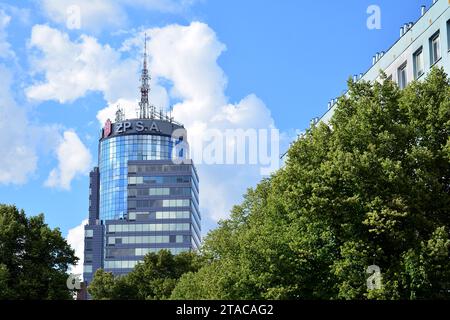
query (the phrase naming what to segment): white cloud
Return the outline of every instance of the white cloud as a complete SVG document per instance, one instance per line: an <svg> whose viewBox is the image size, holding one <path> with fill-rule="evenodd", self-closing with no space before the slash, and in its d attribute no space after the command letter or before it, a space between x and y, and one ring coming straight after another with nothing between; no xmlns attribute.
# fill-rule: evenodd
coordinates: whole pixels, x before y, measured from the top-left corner
<svg viewBox="0 0 450 320"><path fill-rule="evenodd" d="M194 22L187 26L175 25L145 30L150 38L148 45L150 60L150 70L155 83L152 87L163 92L167 89L158 86L158 79L168 80L171 85L167 90L167 94L171 98L179 101L173 108L173 114L176 120L184 124L188 130L188 141L199 141L206 130L211 129L218 129L222 131L229 129L248 129L271 128L275 127L270 111L265 105L263 101L254 94L250 94L235 104L229 102L225 94L227 79L217 60L226 47L217 38L216 34L208 25L198 22ZM258 167L248 165L242 166L229 166L203 165L198 167L201 181L200 203L204 214L215 221L227 217L233 204L237 204L246 189L259 181L261 177ZM143 34L136 37L126 40L120 50L127 51L137 48L141 50ZM108 117L113 119L115 108L112 104L98 113L97 117L102 124ZM126 110L132 110L132 103Z"/></svg>
<svg viewBox="0 0 450 320"><path fill-rule="evenodd" d="M6 29L9 24L11 20L10 16L6 14L4 10L0 8L0 58L10 58L15 56L12 50L11 51L11 46L9 42L7 40L7 34Z"/></svg>
<svg viewBox="0 0 450 320"><path fill-rule="evenodd" d="M92 157L89 151L81 141L75 132L69 130L64 132L63 138L57 147L56 152L58 160L58 167L51 171L48 178L45 183L45 186L52 187L59 187L68 190L70 189L71 182L78 174L88 174L92 161Z"/></svg>
<svg viewBox="0 0 450 320"><path fill-rule="evenodd" d="M77 172L85 170L84 165L88 158L90 163L90 154L78 144L79 139L73 137L71 132L65 132L64 141L60 142L60 128L54 125L38 126L29 122L25 109L18 106L11 92L13 74L10 68L0 64L0 119L0 146L2 153L0 160L0 184L24 184L36 170L38 160L37 151L46 153L58 145L58 156L60 160L64 159L66 163L60 163L59 168L52 171L47 181L48 185L58 185L66 189L70 187L70 182ZM6 29L11 19L0 7L0 58L9 63L16 57L7 40L7 34ZM16 14L19 18L24 15L26 11L21 11L13 6L6 8ZM68 157L69 152L64 144L70 144L76 148L74 156ZM45 40L53 40L56 38L48 39Z"/></svg>
<svg viewBox="0 0 450 320"><path fill-rule="evenodd" d="M37 164L37 157L35 151L35 147L32 141L32 134L30 134L31 129L28 122L25 111L18 107L11 94L10 90L10 86L12 82L12 76L10 71L2 65L0 65L0 133L0 148L2 152L0 159L0 184L22 184L26 182L30 174L35 171Z"/></svg>
<svg viewBox="0 0 450 320"><path fill-rule="evenodd" d="M48 17L53 21L61 25L67 26L68 20L72 19L74 14L78 14L78 9L81 16L75 18L80 20L80 28L96 31L99 31L103 26L116 27L122 26L126 21L126 15L117 1L103 0L79 0L75 1L71 0L42 0L41 3L42 8ZM74 5L77 10L73 11Z"/></svg>
<svg viewBox="0 0 450 320"><path fill-rule="evenodd" d="M36 54L31 57L32 61L33 72L44 75L44 81L37 81L26 89L27 98L40 101L53 100L64 103L73 101L93 91L101 92L110 107L99 114L99 119L103 122L108 118L113 119L118 106L124 108L127 116L132 117L136 115L139 82L138 73L142 64L142 60L134 58L122 59L120 51L99 43L95 38L84 35L72 42L67 34L46 25L37 25L33 27L30 43L30 47L37 50ZM156 105L164 109L168 108L169 100L166 90L157 83L156 78L152 78L150 100Z"/></svg>
<svg viewBox="0 0 450 320"><path fill-rule="evenodd" d="M30 99L43 100L55 100L61 103L72 101L84 95L90 91L102 91L106 100L111 101L118 100L119 98L128 99L134 98L137 92L138 80L134 75L138 72L139 63L135 60L121 60L120 54L109 46L99 44L95 38L83 35L76 41L72 42L68 35L46 25L37 25L33 27L30 43L31 48L39 49L39 54L32 58L33 71L37 73L43 73L45 78L44 82L38 82L27 88L26 93Z"/></svg>
<svg viewBox="0 0 450 320"><path fill-rule="evenodd" d="M81 224L69 230L66 238L69 245L75 250L75 254L79 259L79 260L76 266L72 266L70 272L74 274L83 274L83 270L84 248L84 226L89 223L87 219L81 222Z"/></svg>
<svg viewBox="0 0 450 320"><path fill-rule="evenodd" d="M176 13L182 12L198 1L194 0L98 0L41 0L40 2L45 14L53 21L61 25L67 26L67 22L77 10L80 12L80 28L83 29L97 32L105 28L117 28L127 24L128 20L126 9L129 7L136 7L142 10ZM72 10L73 6L77 7L76 11Z"/></svg>
<svg viewBox="0 0 450 320"><path fill-rule="evenodd" d="M15 65L15 54L7 40L7 33L5 29L9 25L10 17L3 12L3 7L13 13L14 17L21 19L26 17L26 10L18 9L12 6L4 5L0 5L0 58L6 62L0 65L0 130L2 133L0 136L0 148L2 152L0 159L0 184L23 184L27 182L30 176L34 174L37 168L38 157L37 152L47 153L54 146L59 134L59 127L55 125L44 125L37 126L29 121L25 108L17 105L12 93L13 80L16 70L10 65Z"/></svg>
<svg viewBox="0 0 450 320"><path fill-rule="evenodd" d="M174 106L173 113L176 120L182 122L187 128L189 141L199 141L206 129L220 129L223 133L224 129L275 128L274 123L269 110L262 101L254 94L249 94L236 104L230 103L225 94L227 79L217 60L226 47L217 38L216 34L208 25L198 22L194 22L187 26L173 25L162 28L149 29L150 41L148 45L151 62L152 75L157 78L168 79L173 85L169 91L171 97L181 101ZM261 178L258 167L249 165L234 166L202 165L198 166L201 182L200 202L204 214L216 221L228 216L232 205L238 203L247 187L251 186L258 182Z"/></svg>
<svg viewBox="0 0 450 320"><path fill-rule="evenodd" d="M22 25L27 25L29 24L31 20L30 18L31 14L31 10L28 8L16 7L16 6L5 3L1 3L0 5L0 9L7 13L9 15L15 20L19 21Z"/></svg>
<svg viewBox="0 0 450 320"><path fill-rule="evenodd" d="M198 141L206 129L254 129L275 127L270 111L261 99L251 93L236 103L229 102L225 92L227 81L224 72L217 62L218 58L227 47L217 39L216 33L207 25L198 21L186 26L174 25L146 30L150 38L148 45L150 70L152 77L151 102L166 109L170 101L178 101L173 107L173 116L187 127L190 141ZM43 100L52 99L62 102L74 100L93 90L102 92L107 102L107 107L97 113L97 117L101 124L108 118L114 119L117 104L124 108L128 117L135 117L138 94L138 76L141 63L141 58L143 33L125 41L120 49L116 50L106 45L102 45L93 37L82 36L77 40L71 41L68 35L47 26L34 26L31 45L41 51L42 55L34 58L37 71L45 74L45 81L29 88L27 92L29 97ZM201 205L204 213L215 220L226 217L232 205L240 201L240 195L245 192L247 187L256 184L261 178L258 168L254 166L205 166L199 166L201 182ZM121 57L122 53L128 53L127 58ZM233 177L240 177L238 183Z"/></svg>
<svg viewBox="0 0 450 320"><path fill-rule="evenodd" d="M123 110L127 118L136 118L138 109L138 99L119 99L112 102L108 102L108 106L97 113L97 118L100 124L104 124L107 119L115 120L115 114L119 107ZM162 87L151 81L153 83L151 92L149 96L149 99L153 105L157 106L158 109L167 110L169 103L169 97L167 91ZM137 78L137 74L131 74L131 71L129 76ZM138 95L138 91L136 86L134 94L136 96Z"/></svg>

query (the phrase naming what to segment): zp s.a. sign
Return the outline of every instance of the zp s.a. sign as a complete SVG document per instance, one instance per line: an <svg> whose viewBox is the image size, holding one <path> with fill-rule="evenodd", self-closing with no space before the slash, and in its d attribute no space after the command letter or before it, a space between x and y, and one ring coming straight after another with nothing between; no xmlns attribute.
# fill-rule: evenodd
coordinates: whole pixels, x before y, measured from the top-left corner
<svg viewBox="0 0 450 320"><path fill-rule="evenodd" d="M160 132L160 130L158 126L155 121L151 121L150 123L146 123L143 121L134 121L136 122L128 121L124 121L126 122L117 123L115 126L115 133L118 134L125 133L128 131L132 131L141 132L145 131L156 132Z"/></svg>
<svg viewBox="0 0 450 320"><path fill-rule="evenodd" d="M112 135L119 135L129 133L127 134L137 133L141 133L145 132L150 133L160 133L161 131L157 121L153 120L137 120L125 121L112 124L110 120L108 119L105 124L103 131L103 138L106 138Z"/></svg>

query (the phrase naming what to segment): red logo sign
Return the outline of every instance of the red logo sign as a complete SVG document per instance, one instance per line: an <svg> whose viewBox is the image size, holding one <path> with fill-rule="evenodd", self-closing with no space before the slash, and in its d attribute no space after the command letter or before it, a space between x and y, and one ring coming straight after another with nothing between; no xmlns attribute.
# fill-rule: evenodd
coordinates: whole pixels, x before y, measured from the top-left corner
<svg viewBox="0 0 450 320"><path fill-rule="evenodd" d="M105 123L103 130L103 136L104 138L109 136L111 134L112 130L112 124L109 118Z"/></svg>

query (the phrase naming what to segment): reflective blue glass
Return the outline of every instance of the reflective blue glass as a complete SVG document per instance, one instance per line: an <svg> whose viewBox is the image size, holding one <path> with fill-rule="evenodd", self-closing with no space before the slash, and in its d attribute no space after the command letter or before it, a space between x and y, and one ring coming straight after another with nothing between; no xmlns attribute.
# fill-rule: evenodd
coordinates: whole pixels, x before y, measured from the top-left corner
<svg viewBox="0 0 450 320"><path fill-rule="evenodd" d="M100 189L100 198L99 209L100 219L107 220L125 218L127 211L127 187L128 181L127 177L128 173L127 168L127 164L129 160L168 160L172 158L172 151L175 140L170 137L151 135L130 135L114 137L101 141L99 155Z"/></svg>

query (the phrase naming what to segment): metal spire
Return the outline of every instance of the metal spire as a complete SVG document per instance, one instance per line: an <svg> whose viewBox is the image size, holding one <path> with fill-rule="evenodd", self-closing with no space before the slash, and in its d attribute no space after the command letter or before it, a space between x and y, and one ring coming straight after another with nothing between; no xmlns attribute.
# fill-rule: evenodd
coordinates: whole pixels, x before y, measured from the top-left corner
<svg viewBox="0 0 450 320"><path fill-rule="evenodd" d="M154 107L149 105L149 95L150 87L149 83L151 78L150 77L147 65L147 37L145 33L144 57L143 66L141 77L141 85L140 89L141 95L141 99L139 103L140 110L139 114L139 118L153 118L155 113Z"/></svg>

